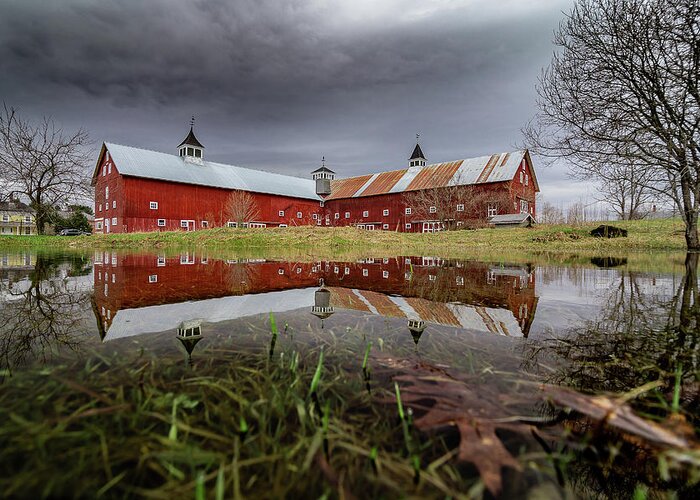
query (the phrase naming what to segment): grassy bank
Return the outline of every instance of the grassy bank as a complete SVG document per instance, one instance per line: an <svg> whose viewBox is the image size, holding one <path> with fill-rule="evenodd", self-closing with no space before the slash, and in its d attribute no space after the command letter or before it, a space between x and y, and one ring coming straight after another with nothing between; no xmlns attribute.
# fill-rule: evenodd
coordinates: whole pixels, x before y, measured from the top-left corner
<svg viewBox="0 0 700 500"><path fill-rule="evenodd" d="M599 222L584 224L579 226L557 225L542 225L532 228L486 229L447 232L432 234L399 233L391 231L368 231L351 228L328 228L306 227L271 229L238 229L220 228L191 232L163 232L99 235L79 237L29 236L7 236L0 238L0 248L96 248L145 249L177 247L241 250L252 249L300 250L317 252L363 250L454 256L485 252L489 253L513 250L532 252L549 252L572 253L583 251L608 253L632 251L673 250L684 250L683 223L678 219L671 220L621 221L613 223L630 231L627 238L606 239L593 237L588 234Z"/></svg>

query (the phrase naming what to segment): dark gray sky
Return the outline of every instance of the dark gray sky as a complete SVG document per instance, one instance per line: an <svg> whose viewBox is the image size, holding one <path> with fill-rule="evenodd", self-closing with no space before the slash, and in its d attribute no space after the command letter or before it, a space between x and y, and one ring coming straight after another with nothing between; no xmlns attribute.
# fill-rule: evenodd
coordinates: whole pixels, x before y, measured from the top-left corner
<svg viewBox="0 0 700 500"><path fill-rule="evenodd" d="M534 115L536 78L552 55L551 35L573 0L315 0L147 0L0 0L0 99L17 108L29 119L50 115L67 129L85 127L97 144L107 141L173 153L187 132L190 115L196 115L196 132L210 160L304 176L316 168L323 154L340 177L404 167L418 132L429 163L509 151L521 142L520 128ZM545 200L556 201L581 194L581 186L567 179L563 169L539 167L538 175Z"/></svg>

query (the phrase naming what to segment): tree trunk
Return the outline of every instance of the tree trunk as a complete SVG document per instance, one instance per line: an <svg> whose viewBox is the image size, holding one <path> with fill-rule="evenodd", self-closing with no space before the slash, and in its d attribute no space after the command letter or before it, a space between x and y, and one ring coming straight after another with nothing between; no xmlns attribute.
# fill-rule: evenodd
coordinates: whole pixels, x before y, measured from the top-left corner
<svg viewBox="0 0 700 500"><path fill-rule="evenodd" d="M695 200L692 199L691 192L691 186L685 174L681 180L681 187L683 207L683 217L685 224L685 236L688 252L700 251L700 241L698 235L698 230L697 226L698 220L698 215L694 205Z"/></svg>

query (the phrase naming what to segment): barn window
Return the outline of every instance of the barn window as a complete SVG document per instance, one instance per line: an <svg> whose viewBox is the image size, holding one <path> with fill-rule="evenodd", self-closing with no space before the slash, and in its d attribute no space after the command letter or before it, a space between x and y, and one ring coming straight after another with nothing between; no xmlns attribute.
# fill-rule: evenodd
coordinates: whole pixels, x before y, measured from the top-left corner
<svg viewBox="0 0 700 500"><path fill-rule="evenodd" d="M389 215L389 211L388 209L384 209L383 212L383 216L387 216Z"/></svg>
<svg viewBox="0 0 700 500"><path fill-rule="evenodd" d="M116 226L117 224L117 218L112 218L112 226Z"/></svg>
<svg viewBox="0 0 700 500"><path fill-rule="evenodd" d="M99 204L99 212L103 211L102 210L102 204Z"/></svg>
<svg viewBox="0 0 700 500"><path fill-rule="evenodd" d="M520 171L520 183L523 184L524 182L524 175L523 171Z"/></svg>
<svg viewBox="0 0 700 500"><path fill-rule="evenodd" d="M208 225L208 221L201 221L201 223L200 223L202 228L206 228L210 227Z"/></svg>
<svg viewBox="0 0 700 500"><path fill-rule="evenodd" d="M368 269L362 269L362 275L365 277L369 276L368 275Z"/></svg>
<svg viewBox="0 0 700 500"><path fill-rule="evenodd" d="M108 165L108 174L111 174L112 170L112 166L110 162Z"/></svg>
<svg viewBox="0 0 700 500"><path fill-rule="evenodd" d="M103 226L103 225L102 221L97 221L95 224L96 229L98 230L102 230Z"/></svg>
<svg viewBox="0 0 700 500"><path fill-rule="evenodd" d="M166 224L166 223L165 219L158 219L157 221L157 225L160 227L164 227Z"/></svg>
<svg viewBox="0 0 700 500"><path fill-rule="evenodd" d="M193 156L194 154L194 148L187 147L187 156Z"/></svg>
<svg viewBox="0 0 700 500"><path fill-rule="evenodd" d="M150 209L155 210L159 209L158 208L158 202L154 201L150 201L149 205Z"/></svg>
<svg viewBox="0 0 700 500"><path fill-rule="evenodd" d="M406 207L405 210L405 215L411 215L412 213L412 209L410 207Z"/></svg>
<svg viewBox="0 0 700 500"><path fill-rule="evenodd" d="M497 204L493 203L489 203L487 207L487 216L490 217L496 216L498 211L498 207Z"/></svg>
<svg viewBox="0 0 700 500"><path fill-rule="evenodd" d="M324 206L324 201L320 201L320 207L323 208Z"/></svg>
<svg viewBox="0 0 700 500"><path fill-rule="evenodd" d="M284 268L278 268L278 274L280 275L284 275L285 273Z"/></svg>
<svg viewBox="0 0 700 500"><path fill-rule="evenodd" d="M157 267L162 267L166 266L166 260L165 256L158 256L157 259Z"/></svg>
<svg viewBox="0 0 700 500"><path fill-rule="evenodd" d="M106 163L103 167L102 173L103 177L107 175L107 165Z"/></svg>
<svg viewBox="0 0 700 500"><path fill-rule="evenodd" d="M300 219L302 218L302 212L297 212L296 215L297 218Z"/></svg>
<svg viewBox="0 0 700 500"><path fill-rule="evenodd" d="M158 278L158 276L156 275L149 275L148 281L150 282L148 283L156 283Z"/></svg>
<svg viewBox="0 0 700 500"><path fill-rule="evenodd" d="M363 211L363 217L368 217L369 212L367 211Z"/></svg>
<svg viewBox="0 0 700 500"><path fill-rule="evenodd" d="M285 212L282 210L278 211L279 218L280 217L284 217Z"/></svg>
<svg viewBox="0 0 700 500"><path fill-rule="evenodd" d="M458 212L463 212L464 210L464 204L457 204L457 206L456 208Z"/></svg>
<svg viewBox="0 0 700 500"><path fill-rule="evenodd" d="M117 205L117 201L115 200L113 200L112 204L112 208L115 209L116 209Z"/></svg>
<svg viewBox="0 0 700 500"><path fill-rule="evenodd" d="M288 225L286 224L279 224L279 226L277 227L284 228L288 227Z"/></svg>
<svg viewBox="0 0 700 500"><path fill-rule="evenodd" d="M201 158L202 154L202 151L198 149L195 149L194 152L195 153L194 156L198 158Z"/></svg>
<svg viewBox="0 0 700 500"><path fill-rule="evenodd" d="M335 213L334 215L334 219L336 220L340 218L340 214L339 213Z"/></svg>
<svg viewBox="0 0 700 500"><path fill-rule="evenodd" d="M527 213L529 212L528 203L526 200L520 200L520 212L523 213Z"/></svg>
<svg viewBox="0 0 700 500"><path fill-rule="evenodd" d="M411 229L412 226L411 223L406 223L405 226L406 229Z"/></svg>
<svg viewBox="0 0 700 500"><path fill-rule="evenodd" d="M527 186L529 183L529 178L528 174L525 174L525 185Z"/></svg>
<svg viewBox="0 0 700 500"><path fill-rule="evenodd" d="M350 273L350 269L349 267L345 267L344 269L344 273L345 275L349 275Z"/></svg>
<svg viewBox="0 0 700 500"><path fill-rule="evenodd" d="M227 227L232 228L236 228L237 226L237 222L228 221L227 223Z"/></svg>
<svg viewBox="0 0 700 500"><path fill-rule="evenodd" d="M105 199L109 199L109 188L107 185L105 188Z"/></svg>
<svg viewBox="0 0 700 500"><path fill-rule="evenodd" d="M350 212L345 212L345 218L348 219L350 218Z"/></svg>
<svg viewBox="0 0 700 500"><path fill-rule="evenodd" d="M386 271L386 270L382 272L382 275L384 279L389 278L389 271Z"/></svg>
<svg viewBox="0 0 700 500"><path fill-rule="evenodd" d="M429 206L429 213L433 214L436 213L436 208L435 206L431 206L430 208Z"/></svg>
<svg viewBox="0 0 700 500"><path fill-rule="evenodd" d="M313 215L312 213L312 218L315 220L319 219L318 218L318 214L314 213Z"/></svg>
<svg viewBox="0 0 700 500"><path fill-rule="evenodd" d="M456 285L459 286L463 286L464 284L464 277L460 276L457 276L456 279Z"/></svg>
<svg viewBox="0 0 700 500"><path fill-rule="evenodd" d="M266 223L249 223L248 226L250 228L264 228L266 227Z"/></svg>
<svg viewBox="0 0 700 500"><path fill-rule="evenodd" d="M389 224L383 224L383 229L387 230L388 228L389 230Z"/></svg>

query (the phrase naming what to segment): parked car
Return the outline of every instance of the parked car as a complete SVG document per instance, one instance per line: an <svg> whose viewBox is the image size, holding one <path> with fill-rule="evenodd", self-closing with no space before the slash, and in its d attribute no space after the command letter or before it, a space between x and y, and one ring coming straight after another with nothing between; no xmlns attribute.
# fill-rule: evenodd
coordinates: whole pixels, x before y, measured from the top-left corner
<svg viewBox="0 0 700 500"><path fill-rule="evenodd" d="M60 236L74 236L89 235L92 233L85 232L78 229L63 229L57 234Z"/></svg>

